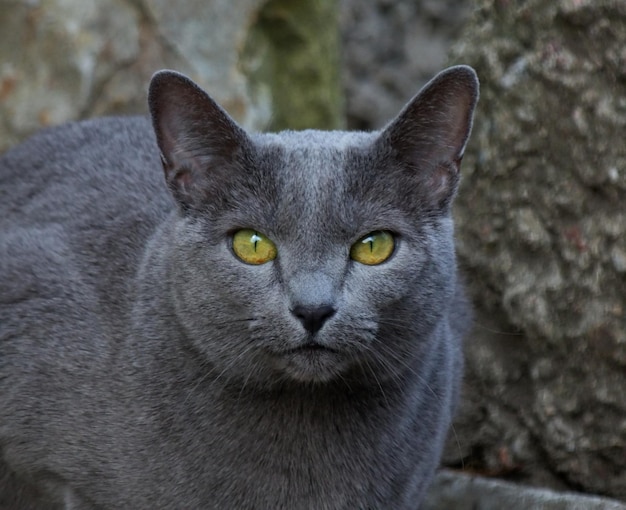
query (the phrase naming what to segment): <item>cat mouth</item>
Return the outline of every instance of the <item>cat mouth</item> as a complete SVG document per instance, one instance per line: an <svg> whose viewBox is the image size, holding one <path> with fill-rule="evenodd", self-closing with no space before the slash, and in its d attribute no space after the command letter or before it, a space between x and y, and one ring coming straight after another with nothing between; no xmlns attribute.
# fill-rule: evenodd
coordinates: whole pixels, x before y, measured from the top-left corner
<svg viewBox="0 0 626 510"><path fill-rule="evenodd" d="M295 354L318 353L323 353L338 354L339 351L330 347L324 345L314 341L311 341L304 344L290 349L284 352L287 354Z"/></svg>
<svg viewBox="0 0 626 510"><path fill-rule="evenodd" d="M319 342L312 340L306 342L282 352L276 360L278 366L292 378L301 382L323 382L328 381L336 377L343 370L345 363L344 354L339 350L325 345Z"/></svg>

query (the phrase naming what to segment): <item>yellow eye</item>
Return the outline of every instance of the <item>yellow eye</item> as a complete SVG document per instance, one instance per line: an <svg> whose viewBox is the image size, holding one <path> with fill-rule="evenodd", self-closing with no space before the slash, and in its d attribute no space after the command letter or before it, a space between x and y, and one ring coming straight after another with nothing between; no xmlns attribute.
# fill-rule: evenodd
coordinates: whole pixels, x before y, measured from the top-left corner
<svg viewBox="0 0 626 510"><path fill-rule="evenodd" d="M239 259L249 264L260 265L268 262L276 258L277 252L275 244L264 235L252 229L243 229L238 231L233 235L232 244L233 250Z"/></svg>
<svg viewBox="0 0 626 510"><path fill-rule="evenodd" d="M375 265L380 264L385 261L390 257L394 250L395 243L393 234L387 231L376 231L368 234L352 245L350 252L350 257L357 262L368 265Z"/></svg>

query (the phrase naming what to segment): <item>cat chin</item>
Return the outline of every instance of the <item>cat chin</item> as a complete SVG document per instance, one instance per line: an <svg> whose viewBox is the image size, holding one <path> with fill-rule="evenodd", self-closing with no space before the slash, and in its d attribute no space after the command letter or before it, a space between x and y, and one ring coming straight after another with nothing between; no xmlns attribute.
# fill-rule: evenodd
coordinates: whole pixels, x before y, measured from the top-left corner
<svg viewBox="0 0 626 510"><path fill-rule="evenodd" d="M276 367L287 376L294 381L305 383L325 383L338 378L346 371L349 365L349 361L340 353L331 349L319 348L315 349L305 348L300 349L294 349L282 354L276 361Z"/></svg>

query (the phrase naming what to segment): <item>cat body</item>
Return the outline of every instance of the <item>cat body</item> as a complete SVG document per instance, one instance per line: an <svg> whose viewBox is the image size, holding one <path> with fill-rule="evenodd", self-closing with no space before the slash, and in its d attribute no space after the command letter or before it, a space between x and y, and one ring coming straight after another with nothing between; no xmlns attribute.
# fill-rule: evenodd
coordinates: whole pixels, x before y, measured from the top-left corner
<svg viewBox="0 0 626 510"><path fill-rule="evenodd" d="M416 509L434 473L457 398L461 367L461 338L468 325L467 309L456 273L450 206L477 96L477 79L469 68L457 66L439 75L381 133L307 132L247 135L202 91L181 75L165 71L154 76L150 93L152 119L112 118L75 123L45 131L0 157L0 509L155 509L159 508L236 509ZM232 239L243 229L254 229L276 246L275 258L252 264L240 258ZM382 261L368 266L351 258L352 248L369 233L392 232L394 250Z"/></svg>

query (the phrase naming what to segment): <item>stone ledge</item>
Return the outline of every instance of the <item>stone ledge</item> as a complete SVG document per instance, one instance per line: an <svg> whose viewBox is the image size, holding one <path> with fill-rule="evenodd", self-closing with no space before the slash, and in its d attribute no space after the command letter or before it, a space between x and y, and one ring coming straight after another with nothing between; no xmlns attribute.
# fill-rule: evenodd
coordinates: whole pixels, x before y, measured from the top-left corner
<svg viewBox="0 0 626 510"><path fill-rule="evenodd" d="M524 486L504 481L448 471L440 471L421 510L530 510L626 510L626 504L613 500L568 492L560 492Z"/></svg>

